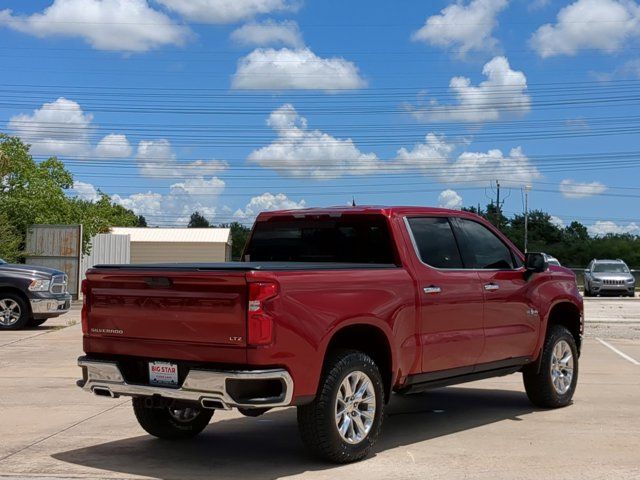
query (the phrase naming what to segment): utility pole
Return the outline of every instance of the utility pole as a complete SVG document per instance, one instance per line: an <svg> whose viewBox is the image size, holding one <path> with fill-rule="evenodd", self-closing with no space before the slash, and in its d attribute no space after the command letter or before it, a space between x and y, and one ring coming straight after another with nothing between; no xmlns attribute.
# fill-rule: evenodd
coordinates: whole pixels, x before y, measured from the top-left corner
<svg viewBox="0 0 640 480"><path fill-rule="evenodd" d="M524 189L525 199L525 207L524 230L524 253L527 253L528 249L528 217L529 213L528 206L528 194L531 189L531 185L525 185Z"/></svg>

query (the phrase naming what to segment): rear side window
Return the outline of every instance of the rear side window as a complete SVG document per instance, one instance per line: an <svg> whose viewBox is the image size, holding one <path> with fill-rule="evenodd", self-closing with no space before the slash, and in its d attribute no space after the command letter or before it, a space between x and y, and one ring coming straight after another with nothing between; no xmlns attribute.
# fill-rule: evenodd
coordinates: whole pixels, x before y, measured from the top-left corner
<svg viewBox="0 0 640 480"><path fill-rule="evenodd" d="M465 261L468 268L477 269L514 269L514 260L511 250L490 230L483 225L474 221L463 219L457 219L466 238Z"/></svg>
<svg viewBox="0 0 640 480"><path fill-rule="evenodd" d="M381 215L356 215L352 214L339 217L331 217L327 215L297 218L291 217L274 217L267 221L261 221L256 223L244 256L244 261L263 261L310 262L390 264L395 264L394 250L386 218Z"/></svg>
<svg viewBox="0 0 640 480"><path fill-rule="evenodd" d="M420 257L423 262L435 268L450 268L452 269L463 268L462 261L458 246L449 221L447 218L439 217L425 218L409 218L408 221Z"/></svg>

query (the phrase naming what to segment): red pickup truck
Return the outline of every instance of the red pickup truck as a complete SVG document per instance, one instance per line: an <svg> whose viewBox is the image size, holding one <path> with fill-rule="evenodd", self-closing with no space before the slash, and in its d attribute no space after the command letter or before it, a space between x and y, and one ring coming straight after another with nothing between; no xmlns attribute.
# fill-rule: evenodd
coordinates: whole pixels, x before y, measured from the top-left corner
<svg viewBox="0 0 640 480"><path fill-rule="evenodd" d="M274 407L296 406L302 439L313 452L335 462L349 462L366 457L381 431L385 406L393 392L403 394L522 371L527 395L536 406L551 408L569 405L576 386L583 325L583 306L573 273L562 267L548 266L542 253L523 256L498 230L478 216L465 212L417 207L349 207L272 212L259 214L240 263L97 266L89 270L83 287L84 303L82 314L84 356L78 360L84 375L77 385L97 395L133 397L133 408L140 425L153 436L176 439L194 436L206 427L216 409L238 408L244 415L257 416Z"/></svg>

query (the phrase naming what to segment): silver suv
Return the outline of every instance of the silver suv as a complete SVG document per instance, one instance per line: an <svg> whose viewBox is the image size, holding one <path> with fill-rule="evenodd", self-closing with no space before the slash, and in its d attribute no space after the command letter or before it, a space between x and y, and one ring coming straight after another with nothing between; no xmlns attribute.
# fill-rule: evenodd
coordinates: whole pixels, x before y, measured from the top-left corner
<svg viewBox="0 0 640 480"><path fill-rule="evenodd" d="M628 296L633 297L635 294L635 289L636 281L625 262L619 259L613 260L598 260L594 259L590 263L584 273L584 280L585 296L591 296L608 294L622 296Z"/></svg>

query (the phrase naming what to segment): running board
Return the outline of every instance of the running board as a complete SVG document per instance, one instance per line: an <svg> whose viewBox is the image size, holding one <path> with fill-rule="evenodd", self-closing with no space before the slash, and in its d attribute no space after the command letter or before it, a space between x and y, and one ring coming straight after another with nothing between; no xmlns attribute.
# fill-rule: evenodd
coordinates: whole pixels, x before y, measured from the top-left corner
<svg viewBox="0 0 640 480"><path fill-rule="evenodd" d="M432 372L414 375L409 377L406 384L397 391L406 394L422 392L427 390L496 377L508 375L521 370L523 366L531 362L530 357L520 357L498 362L494 362L473 367L465 367L442 371ZM479 368L483 369L479 371L472 371ZM493 366L495 368L484 368Z"/></svg>

